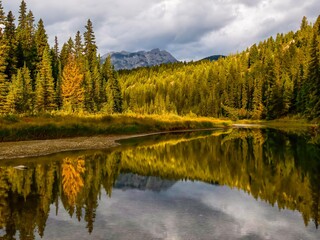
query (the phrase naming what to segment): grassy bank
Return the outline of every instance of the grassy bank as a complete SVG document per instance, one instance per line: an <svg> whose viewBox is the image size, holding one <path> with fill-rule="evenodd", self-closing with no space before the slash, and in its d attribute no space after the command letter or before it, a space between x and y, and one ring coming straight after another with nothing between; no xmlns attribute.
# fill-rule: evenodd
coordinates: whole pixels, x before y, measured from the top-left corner
<svg viewBox="0 0 320 240"><path fill-rule="evenodd" d="M190 129L199 129L231 126L232 122L228 120L224 120L208 118L201 118L183 117L172 115L165 116L153 115L144 116L128 114L124 115L88 115L84 116L76 115L48 115L38 116L25 116L9 115L0 117L0 141L10 141L33 140L64 138L69 137L90 136L104 134L127 134L142 133L162 131L183 130Z"/></svg>
<svg viewBox="0 0 320 240"><path fill-rule="evenodd" d="M272 120L266 121L268 120L240 120L233 123L240 124L256 124L264 126L264 127L276 129L286 132L291 132L305 134L307 133L313 135L318 136L320 133L319 121L317 120L309 121L305 119L294 117L288 117L280 119Z"/></svg>

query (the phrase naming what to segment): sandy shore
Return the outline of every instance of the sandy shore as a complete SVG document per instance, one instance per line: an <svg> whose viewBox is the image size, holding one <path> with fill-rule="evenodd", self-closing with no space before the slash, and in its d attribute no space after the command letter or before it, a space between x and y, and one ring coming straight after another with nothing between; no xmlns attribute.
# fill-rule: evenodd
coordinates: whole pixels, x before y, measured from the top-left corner
<svg viewBox="0 0 320 240"><path fill-rule="evenodd" d="M115 141L117 140L135 137L145 136L151 134L138 134L134 135L127 135L107 136L103 136L81 137L61 139L43 140L22 141L16 142L0 142L0 160L5 159L22 158L26 157L39 156L46 155L54 153L67 151L78 150L100 149L114 147L120 145Z"/></svg>

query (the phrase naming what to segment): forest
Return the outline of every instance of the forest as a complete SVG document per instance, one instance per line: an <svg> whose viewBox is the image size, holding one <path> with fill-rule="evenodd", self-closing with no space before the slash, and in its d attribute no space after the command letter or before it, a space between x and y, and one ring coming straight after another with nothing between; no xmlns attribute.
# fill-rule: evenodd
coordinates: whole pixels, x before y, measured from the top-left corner
<svg viewBox="0 0 320 240"><path fill-rule="evenodd" d="M0 115L16 114L33 115L48 113L64 112L69 114L80 113L96 113L111 114L115 113L158 114L162 115L173 114L183 116L202 116L218 118L268 120L291 116L310 119L319 119L320 113L320 15L315 23L310 23L304 16L299 30L271 37L241 52L213 61L182 62L115 72L109 56L103 63L98 53L92 22L88 19L83 36L79 31L60 48L56 36L54 46L50 47L42 18L36 24L32 11L27 9L26 2L22 0L16 25L14 16L10 10L6 15L0 2Z"/></svg>
<svg viewBox="0 0 320 240"><path fill-rule="evenodd" d="M122 112L121 92L116 73L113 68L109 57L102 65L97 54L97 47L92 23L89 18L86 27L83 37L78 30L74 39L70 38L59 51L58 41L56 36L54 46L50 47L48 43L48 36L41 18L35 26L35 20L32 11L27 9L25 1L21 2L17 26L15 26L15 18L10 10L6 16L0 0L0 25L5 27L0 28L0 114L25 114L32 115L46 112L50 113L61 110L69 113L78 112L95 112L102 111L107 113Z"/></svg>
<svg viewBox="0 0 320 240"><path fill-rule="evenodd" d="M147 114L154 114L175 113L181 115L191 115L215 117L228 117L233 120L242 119L275 119L287 116L297 116L301 118L314 119L319 118L320 113L320 17L311 25L305 16L302 20L300 29L296 32L290 32L286 34L277 34L276 38L271 37L266 40L254 45L242 52L212 62L208 61L202 61L187 63L177 63L147 68L141 68L130 71L120 71L119 79L123 95L123 110Z"/></svg>

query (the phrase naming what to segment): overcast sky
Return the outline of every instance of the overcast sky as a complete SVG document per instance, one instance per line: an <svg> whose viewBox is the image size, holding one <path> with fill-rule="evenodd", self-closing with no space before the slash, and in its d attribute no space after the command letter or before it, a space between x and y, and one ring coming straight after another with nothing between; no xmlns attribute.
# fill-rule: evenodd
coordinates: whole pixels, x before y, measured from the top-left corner
<svg viewBox="0 0 320 240"><path fill-rule="evenodd" d="M306 16L308 20L314 22L320 13L320 0L314 0L52 0L26 0L28 9L32 10L37 22L40 17L44 22L51 44L56 34L61 45L71 36L73 38L77 30L83 31L88 18L92 20L96 37L99 53L103 54L112 51L125 51L149 50L156 48L169 51L179 60L196 60L210 55L219 54L227 55L242 50L251 45L279 32L285 32L299 29L302 17ZM2 0L5 11L11 10L18 19L18 11L21 0Z"/></svg>

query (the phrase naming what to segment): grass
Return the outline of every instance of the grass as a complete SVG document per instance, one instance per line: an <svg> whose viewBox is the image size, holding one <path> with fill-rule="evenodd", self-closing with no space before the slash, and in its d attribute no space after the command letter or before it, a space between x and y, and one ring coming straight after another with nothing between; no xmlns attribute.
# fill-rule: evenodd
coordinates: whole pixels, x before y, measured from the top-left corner
<svg viewBox="0 0 320 240"><path fill-rule="evenodd" d="M99 114L77 115L60 114L48 114L36 116L10 115L0 117L0 141L10 141L33 140L64 138L70 137L89 136L104 134L129 134L164 131L195 129L201 129L231 126L232 122L227 120L199 117L182 117L174 115L144 115L130 114L108 115Z"/></svg>
<svg viewBox="0 0 320 240"><path fill-rule="evenodd" d="M256 124L261 125L266 127L280 130L286 132L297 133L302 134L309 133L313 135L320 135L319 120L314 119L316 120L309 121L305 119L296 116L292 117L285 117L280 119L270 120L269 121L265 120L239 120L233 123L242 124Z"/></svg>

